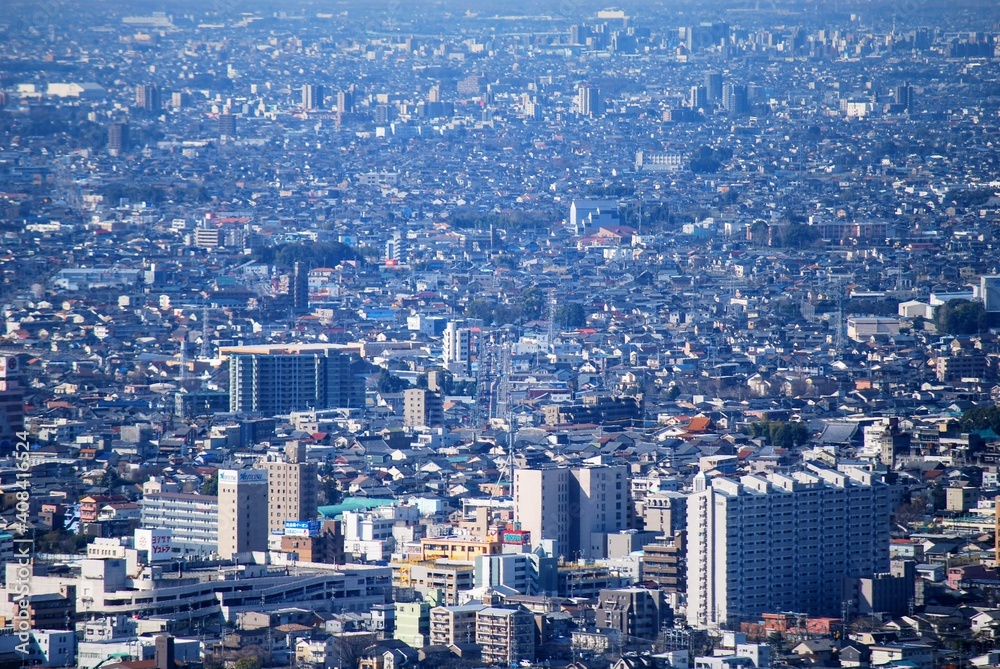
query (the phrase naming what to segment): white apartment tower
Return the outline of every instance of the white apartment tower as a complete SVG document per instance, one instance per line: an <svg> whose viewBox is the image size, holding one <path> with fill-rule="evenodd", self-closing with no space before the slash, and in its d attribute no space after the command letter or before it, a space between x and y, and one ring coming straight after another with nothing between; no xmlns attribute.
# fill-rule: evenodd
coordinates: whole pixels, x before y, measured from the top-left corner
<svg viewBox="0 0 1000 669"><path fill-rule="evenodd" d="M443 358L446 368L453 373L464 376L469 374L471 357L471 331L467 328L461 328L452 321L447 324L443 338Z"/></svg>
<svg viewBox="0 0 1000 669"><path fill-rule="evenodd" d="M267 472L260 469L226 470L221 468L218 472L218 553L224 559L231 559L234 554L267 550L268 524L265 520L268 514L268 497Z"/></svg>
<svg viewBox="0 0 1000 669"><path fill-rule="evenodd" d="M708 481L702 472L695 476L695 492L688 498L687 600L688 623L697 628L715 628L757 618L764 612L797 611L811 615L840 616L845 577L866 577L889 570L889 488L867 471L855 468L835 471L809 465L808 471L762 476L745 476L738 480L719 477Z"/></svg>
<svg viewBox="0 0 1000 669"><path fill-rule="evenodd" d="M613 466L596 465L573 468L517 469L514 473L515 521L520 524L521 529L530 531L532 543L536 546L541 539L557 541L559 554L570 559L605 557L607 534L616 533L627 528L628 482L627 468L622 465Z"/></svg>

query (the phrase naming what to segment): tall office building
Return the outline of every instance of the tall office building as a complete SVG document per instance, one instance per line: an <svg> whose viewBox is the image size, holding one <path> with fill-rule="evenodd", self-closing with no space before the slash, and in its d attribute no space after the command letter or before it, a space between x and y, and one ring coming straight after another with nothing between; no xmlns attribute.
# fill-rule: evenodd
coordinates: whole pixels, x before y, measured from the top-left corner
<svg viewBox="0 0 1000 669"><path fill-rule="evenodd" d="M324 105L324 89L322 85L304 85L301 90L302 94L301 101L302 108L308 110L315 110L322 109Z"/></svg>
<svg viewBox="0 0 1000 669"><path fill-rule="evenodd" d="M710 102L720 102L723 97L723 78L721 72L708 72L705 76L705 82L704 86L706 90L707 100Z"/></svg>
<svg viewBox="0 0 1000 669"><path fill-rule="evenodd" d="M742 116L749 113L749 104L747 90L746 86L734 84L726 84L723 88L723 106L730 116Z"/></svg>
<svg viewBox="0 0 1000 669"><path fill-rule="evenodd" d="M274 416L297 410L343 408L364 408L364 389L362 379L353 373L350 356L326 346L286 346L252 346L222 347L221 354L229 356L230 370L230 411Z"/></svg>
<svg viewBox="0 0 1000 669"><path fill-rule="evenodd" d="M108 125L108 151L113 155L117 155L129 149L129 128L128 124L120 122L114 122Z"/></svg>
<svg viewBox="0 0 1000 669"><path fill-rule="evenodd" d="M306 462L306 449L304 444L297 442L287 444L283 456L269 454L257 466L267 472L268 506L268 532L273 533L281 533L284 529L286 521L314 520L318 512L318 473L316 464Z"/></svg>
<svg viewBox="0 0 1000 669"><path fill-rule="evenodd" d="M237 124L235 115L228 112L222 114L218 117L217 126L218 135L221 137L235 137Z"/></svg>
<svg viewBox="0 0 1000 669"><path fill-rule="evenodd" d="M152 112L159 112L162 108L162 95L159 87L155 85L137 85L135 99L136 107L143 111Z"/></svg>
<svg viewBox="0 0 1000 669"><path fill-rule="evenodd" d="M908 111L911 110L913 102L913 88L908 84L909 83L897 86L894 90L893 99L894 104L901 106L904 110Z"/></svg>
<svg viewBox="0 0 1000 669"><path fill-rule="evenodd" d="M17 434L24 432L24 417L25 411L24 390L20 382L20 370L19 359L14 356L0 356L0 454L5 454L13 452L16 444L19 440Z"/></svg>
<svg viewBox="0 0 1000 669"><path fill-rule="evenodd" d="M347 90L340 90L337 94L337 109L342 114L354 112L355 103L354 88Z"/></svg>
<svg viewBox="0 0 1000 669"><path fill-rule="evenodd" d="M522 529L530 532L533 544L537 545L540 540L556 540L558 554L569 559L604 557L606 553L607 535L627 529L628 495L628 481L627 468L622 465L611 466L595 465L575 468L560 468L519 469L514 472L514 493L515 519Z"/></svg>
<svg viewBox="0 0 1000 669"><path fill-rule="evenodd" d="M576 104L577 111L580 115L592 117L600 116L603 112L602 102L599 88L589 84L584 84L579 87L577 91Z"/></svg>
<svg viewBox="0 0 1000 669"><path fill-rule="evenodd" d="M296 314L303 314L309 312L308 275L308 270L303 266L301 262L295 262L293 271L292 282L292 289L293 309Z"/></svg>
<svg viewBox="0 0 1000 669"><path fill-rule="evenodd" d="M449 322L446 327L443 338L443 359L446 367L453 373L463 375L468 375L470 371L471 355L471 331L467 328L461 328L454 322Z"/></svg>
<svg viewBox="0 0 1000 669"><path fill-rule="evenodd" d="M263 520L268 514L268 495L267 472L257 469L228 470L221 468L218 472L218 508L219 512L218 531L218 553L224 559L230 559L234 554L267 550L268 526Z"/></svg>
<svg viewBox="0 0 1000 669"><path fill-rule="evenodd" d="M702 472L695 476L695 491L688 500L687 589L688 623L697 628L716 628L758 618L764 612L795 611L814 616L840 616L845 579L867 577L889 570L889 488L870 472L852 468L840 472L809 465L808 471L742 477L739 481L719 477L708 481Z"/></svg>
<svg viewBox="0 0 1000 669"><path fill-rule="evenodd" d="M694 86L690 87L689 104L692 110L696 110L706 108L708 104L707 89L705 86Z"/></svg>

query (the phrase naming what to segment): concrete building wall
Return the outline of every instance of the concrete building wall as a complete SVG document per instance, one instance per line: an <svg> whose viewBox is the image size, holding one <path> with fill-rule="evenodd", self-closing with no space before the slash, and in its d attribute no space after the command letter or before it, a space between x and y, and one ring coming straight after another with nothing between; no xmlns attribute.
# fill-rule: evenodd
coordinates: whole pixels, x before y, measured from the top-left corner
<svg viewBox="0 0 1000 669"><path fill-rule="evenodd" d="M267 550L268 525L264 520L268 515L268 499L267 472L259 470L219 470L218 475L219 538L218 543L218 552L224 558L229 559L233 554Z"/></svg>
<svg viewBox="0 0 1000 669"><path fill-rule="evenodd" d="M887 486L876 481L865 483L838 472L813 468L812 473L799 472L789 476L771 474L767 479L747 475L739 481L715 478L709 486L702 475L696 476L696 490L688 502L688 621L692 626L704 628L736 623L767 611L800 611L813 615L839 615L845 578L862 578L888 570L889 510Z"/></svg>

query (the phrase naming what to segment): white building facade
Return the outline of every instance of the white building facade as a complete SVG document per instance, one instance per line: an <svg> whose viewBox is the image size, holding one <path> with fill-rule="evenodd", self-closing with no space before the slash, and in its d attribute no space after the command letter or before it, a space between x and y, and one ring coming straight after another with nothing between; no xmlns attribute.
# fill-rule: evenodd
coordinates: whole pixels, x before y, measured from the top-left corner
<svg viewBox="0 0 1000 669"><path fill-rule="evenodd" d="M839 472L810 465L808 471L733 479L717 478L708 481L704 474L698 474L687 506L688 522L688 623L697 628L716 628L758 618L762 612L799 611L814 615L840 615L845 577L864 577L889 570L889 488L869 472L851 467Z"/></svg>

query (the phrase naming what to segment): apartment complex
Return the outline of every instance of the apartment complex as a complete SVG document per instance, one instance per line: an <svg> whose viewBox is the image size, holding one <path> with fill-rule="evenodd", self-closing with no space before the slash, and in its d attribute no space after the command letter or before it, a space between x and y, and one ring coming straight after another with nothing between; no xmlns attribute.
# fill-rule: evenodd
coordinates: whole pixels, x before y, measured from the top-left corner
<svg viewBox="0 0 1000 669"><path fill-rule="evenodd" d="M558 467L516 470L514 478L515 519L522 529L529 532L535 545L541 540L557 541L556 554L569 558L605 558L607 534L627 529L628 497L628 482L626 466L593 465L584 467L566 468Z"/></svg>
<svg viewBox="0 0 1000 669"><path fill-rule="evenodd" d="M474 602L458 606L439 606L430 610L430 645L447 645L475 643L476 637L476 619L477 613L486 607L481 603Z"/></svg>
<svg viewBox="0 0 1000 669"><path fill-rule="evenodd" d="M476 642L481 648L483 662L490 665L511 666L523 660L533 660L535 649L534 618L526 609L507 609L487 606L476 613Z"/></svg>
<svg viewBox="0 0 1000 669"><path fill-rule="evenodd" d="M196 554L209 555L217 550L219 538L219 499L214 496L184 493L159 492L145 494L139 502L141 510L141 527L168 530L171 534L171 547L182 554Z"/></svg>
<svg viewBox="0 0 1000 669"><path fill-rule="evenodd" d="M455 374L466 375L470 372L471 354L471 331L467 328L461 328L454 322L448 322L443 335L443 359L446 367Z"/></svg>
<svg viewBox="0 0 1000 669"><path fill-rule="evenodd" d="M265 346L223 347L221 353L230 357L230 411L274 416L295 410L364 407L363 384L351 372L351 357L328 346L298 347Z"/></svg>
<svg viewBox="0 0 1000 669"><path fill-rule="evenodd" d="M870 472L850 467L841 472L810 465L807 471L763 476L743 476L739 481L720 477L709 481L702 472L695 476L695 490L688 503L687 588L689 625L700 628L716 628L775 611L798 611L817 616L836 616L841 612L843 579L866 577L889 570L889 488Z"/></svg>
<svg viewBox="0 0 1000 669"><path fill-rule="evenodd" d="M661 590L636 587L619 589L602 590L599 596L599 601L596 613L597 628L617 631L621 635L643 639L656 639L663 624L672 620L672 612L665 602L664 594Z"/></svg>

